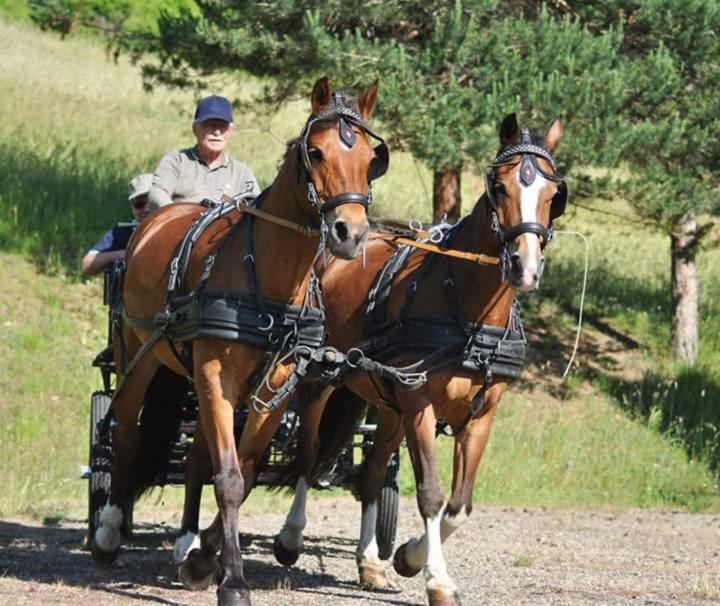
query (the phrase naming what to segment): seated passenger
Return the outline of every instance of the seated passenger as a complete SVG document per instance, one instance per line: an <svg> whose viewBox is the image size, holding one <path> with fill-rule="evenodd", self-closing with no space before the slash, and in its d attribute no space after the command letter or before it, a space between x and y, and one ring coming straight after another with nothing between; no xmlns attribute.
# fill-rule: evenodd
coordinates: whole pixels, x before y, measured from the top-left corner
<svg viewBox="0 0 720 606"><path fill-rule="evenodd" d="M99 273L107 266L115 261L125 259L125 252L132 230L124 229L117 225L105 233L101 239L91 247L82 260L82 273L87 276ZM131 207L131 211L136 222L140 221L149 214L150 209L147 203L148 199L148 193L152 185L152 174L147 173L136 176L130 183L130 191L128 199Z"/></svg>
<svg viewBox="0 0 720 606"><path fill-rule="evenodd" d="M233 120L231 103L225 97L214 95L203 99L197 104L192 129L197 143L193 147L167 153L160 161L154 173L152 186L149 196L149 206L151 211L174 202L201 202L206 199L219 202L222 194L233 196L240 194L258 195L260 191L256 178L248 166L230 156L225 151L233 132Z"/></svg>

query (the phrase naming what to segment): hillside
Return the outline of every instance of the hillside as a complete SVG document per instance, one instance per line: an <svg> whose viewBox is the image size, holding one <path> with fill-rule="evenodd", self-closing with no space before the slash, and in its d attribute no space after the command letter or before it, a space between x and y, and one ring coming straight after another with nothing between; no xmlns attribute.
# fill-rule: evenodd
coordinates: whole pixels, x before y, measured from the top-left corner
<svg viewBox="0 0 720 606"><path fill-rule="evenodd" d="M85 485L76 477L87 453L89 396L101 383L89 361L103 345L106 320L98 281L79 281L76 263L85 250L113 221L127 218L124 199L127 180L136 172L150 170L164 151L188 143L193 99L189 94L143 92L137 67L121 61L119 66L106 63L102 49L79 39L63 41L22 26L0 22L0 80L6 92L0 99L0 288L0 424L4 428L0 441L0 516L30 514L43 517L83 510ZM717 479L709 470L719 456L716 406L720 392L715 374L719 325L716 303L720 280L707 281L703 291L703 363L692 372L674 368L665 355L669 324L668 254L666 241L633 223L622 201L601 207L621 217L601 215L575 207L558 227L584 232L591 242L591 260L586 323L576 368L568 381L559 381L574 340L574 319L582 282L583 246L574 236L560 234L548 250L549 269L541 292L525 301L526 329L533 345L533 359L525 379L505 398L480 474L476 494L481 503L560 506L627 505L718 509ZM239 117L232 153L252 164L263 186L271 180L288 138L298 134L308 110L306 100L295 100L282 110L247 112ZM376 187L377 214L428 219L430 174L406 155L394 152L389 173ZM463 176L465 208L482 190L482 179L470 174ZM699 259L702 276L719 260L714 249ZM248 90L261 84L239 79L221 89ZM404 463L403 489L410 492L409 464ZM450 440L443 440L444 456L449 456Z"/></svg>

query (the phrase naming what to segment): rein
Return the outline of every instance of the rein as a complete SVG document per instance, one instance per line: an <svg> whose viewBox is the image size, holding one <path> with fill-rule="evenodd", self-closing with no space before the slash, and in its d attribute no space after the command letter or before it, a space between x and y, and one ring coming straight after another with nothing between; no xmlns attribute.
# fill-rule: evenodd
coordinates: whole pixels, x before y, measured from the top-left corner
<svg viewBox="0 0 720 606"><path fill-rule="evenodd" d="M318 237L322 234L320 229L296 223L269 213L247 203L245 197L234 198L224 193L221 198L222 202L234 205L237 211L247 213L277 225L294 231L306 237Z"/></svg>
<svg viewBox="0 0 720 606"><path fill-rule="evenodd" d="M435 243L419 241L389 233L374 233L370 238L395 242L396 243L428 251L436 254L486 265L500 265L501 261L499 257L476 253L467 252L441 246ZM419 236L423 232L418 232Z"/></svg>

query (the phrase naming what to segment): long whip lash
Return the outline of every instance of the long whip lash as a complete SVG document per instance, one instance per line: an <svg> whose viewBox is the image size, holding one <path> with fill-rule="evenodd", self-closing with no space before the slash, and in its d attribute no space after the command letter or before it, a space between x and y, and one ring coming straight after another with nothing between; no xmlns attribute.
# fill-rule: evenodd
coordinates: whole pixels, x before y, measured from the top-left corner
<svg viewBox="0 0 720 606"><path fill-rule="evenodd" d="M573 351L571 357L561 378L564 380L567 376L575 359L577 352L581 333L583 314L584 301L586 292L587 280L589 264L589 243L585 235L576 231L554 230L554 234L572 235L580 237L584 241L585 247L585 251L584 274L580 301L578 319L575 341Z"/></svg>

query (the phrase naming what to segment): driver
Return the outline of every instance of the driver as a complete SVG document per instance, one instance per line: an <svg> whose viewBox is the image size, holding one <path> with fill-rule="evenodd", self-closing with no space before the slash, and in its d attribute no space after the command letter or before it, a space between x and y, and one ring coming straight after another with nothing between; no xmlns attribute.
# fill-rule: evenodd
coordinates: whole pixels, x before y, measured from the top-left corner
<svg viewBox="0 0 720 606"><path fill-rule="evenodd" d="M222 193L232 196L240 194L258 195L260 191L256 178L248 166L230 157L225 151L233 132L233 120L231 104L224 96L212 95L201 100L197 105L192 128L197 143L193 147L167 153L160 161L155 171L149 196L149 208L153 210L177 201L200 202L206 199L218 202Z"/></svg>

